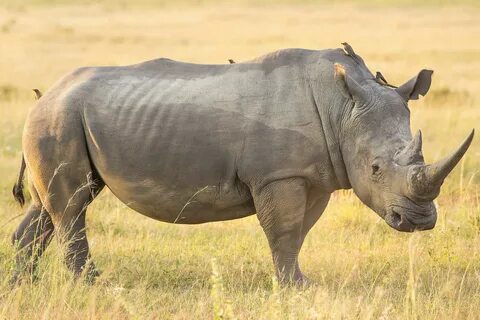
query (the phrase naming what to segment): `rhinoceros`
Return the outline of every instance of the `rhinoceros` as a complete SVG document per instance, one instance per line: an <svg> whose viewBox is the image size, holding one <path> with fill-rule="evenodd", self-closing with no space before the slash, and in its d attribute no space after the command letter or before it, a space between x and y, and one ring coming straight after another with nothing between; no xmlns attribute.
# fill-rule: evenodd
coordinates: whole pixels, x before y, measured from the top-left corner
<svg viewBox="0 0 480 320"><path fill-rule="evenodd" d="M322 214L334 190L353 188L357 197L396 230L407 232L434 228L437 216L433 201L439 194L442 183L467 150L473 138L473 130L455 152L438 162L426 165L422 153L422 137L420 131L412 138L408 102L426 94L431 84L432 71L424 69L400 87L391 86L381 75L373 76L362 59L347 43L343 48L321 50L283 49L243 63L216 65L184 63L163 58L127 66L87 67L79 68L58 81L29 112L23 132L23 155L29 174L31 201L26 216L12 237L18 249L15 279L35 271L36 263L55 232L66 244L66 263L76 276L85 275L93 279L98 273L90 259L85 227L86 208L105 186L120 200L135 211L159 221L182 224L195 224L236 219L256 214L270 246L276 273L282 283L303 283L308 280L299 269L298 256L306 235ZM22 183L20 178L13 191L17 199L23 199Z"/></svg>

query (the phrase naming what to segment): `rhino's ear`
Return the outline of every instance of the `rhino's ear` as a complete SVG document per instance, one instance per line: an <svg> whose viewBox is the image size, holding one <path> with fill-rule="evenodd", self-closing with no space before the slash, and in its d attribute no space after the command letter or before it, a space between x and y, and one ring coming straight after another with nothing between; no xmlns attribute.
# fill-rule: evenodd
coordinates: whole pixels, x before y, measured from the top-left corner
<svg viewBox="0 0 480 320"><path fill-rule="evenodd" d="M335 82L341 93L347 98L355 100L362 100L366 98L366 93L365 89L360 86L354 79L347 74L344 66L338 63L334 63L334 72Z"/></svg>
<svg viewBox="0 0 480 320"><path fill-rule="evenodd" d="M406 101L419 99L419 95L425 96L429 89L431 84L432 77L433 71L424 69L419 72L417 76L411 79L404 84L399 87L395 89L400 96Z"/></svg>

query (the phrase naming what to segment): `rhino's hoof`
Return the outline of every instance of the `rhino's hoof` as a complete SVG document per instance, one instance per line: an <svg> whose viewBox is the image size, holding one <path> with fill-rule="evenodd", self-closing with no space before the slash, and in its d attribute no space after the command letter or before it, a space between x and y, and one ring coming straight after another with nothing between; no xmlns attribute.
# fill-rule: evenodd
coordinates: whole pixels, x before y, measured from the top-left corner
<svg viewBox="0 0 480 320"><path fill-rule="evenodd" d="M85 265L83 269L84 270L80 269L79 271L74 272L74 277L75 281L79 280L83 280L87 285L91 285L95 284L97 279L100 275L99 271L98 271L93 263Z"/></svg>
<svg viewBox="0 0 480 320"><path fill-rule="evenodd" d="M290 286L293 286L297 288L298 289L306 289L314 285L316 283L310 279L302 274L301 276L297 277L290 282Z"/></svg>
<svg viewBox="0 0 480 320"><path fill-rule="evenodd" d="M100 273L94 268L89 270L85 273L85 275L84 279L86 284L91 285L95 284L97 280L97 279L100 275Z"/></svg>
<svg viewBox="0 0 480 320"><path fill-rule="evenodd" d="M295 287L299 289L305 289L315 285L315 282L311 280L307 277L302 274L293 277L289 279L285 279L281 281L281 285L284 287Z"/></svg>
<svg viewBox="0 0 480 320"><path fill-rule="evenodd" d="M27 280L31 282L32 283L37 281L38 277L36 273L20 272L15 272L11 278L10 278L8 283L10 287L17 287L21 285L23 281Z"/></svg>
<svg viewBox="0 0 480 320"><path fill-rule="evenodd" d="M13 288L16 287L20 285L22 281L22 277L18 274L14 274L10 279L8 283L9 287Z"/></svg>
<svg viewBox="0 0 480 320"><path fill-rule="evenodd" d="M302 276L302 280L301 278L298 282L298 286L300 286L302 288L308 288L314 286L316 283L312 280L309 278L305 276Z"/></svg>

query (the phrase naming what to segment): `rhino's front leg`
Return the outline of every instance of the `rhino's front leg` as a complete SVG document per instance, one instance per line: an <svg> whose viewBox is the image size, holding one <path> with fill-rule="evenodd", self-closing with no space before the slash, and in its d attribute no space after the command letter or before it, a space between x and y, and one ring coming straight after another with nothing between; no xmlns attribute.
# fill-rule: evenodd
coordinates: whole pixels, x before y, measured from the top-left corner
<svg viewBox="0 0 480 320"><path fill-rule="evenodd" d="M289 178L291 179L278 180L269 184L258 190L253 189L253 196L258 218L269 242L278 279L282 284L303 282L305 279L298 266L297 261L303 238L302 230L306 208L307 198L307 185L305 180L300 178Z"/></svg>
<svg viewBox="0 0 480 320"><path fill-rule="evenodd" d="M313 190L309 193L306 212L305 212L303 224L302 228L301 243L300 245L302 246L306 237L308 233L324 212L330 198L330 193L325 193L319 194ZM297 260L296 268L300 273L300 268ZM304 275L304 282L309 282L307 278Z"/></svg>

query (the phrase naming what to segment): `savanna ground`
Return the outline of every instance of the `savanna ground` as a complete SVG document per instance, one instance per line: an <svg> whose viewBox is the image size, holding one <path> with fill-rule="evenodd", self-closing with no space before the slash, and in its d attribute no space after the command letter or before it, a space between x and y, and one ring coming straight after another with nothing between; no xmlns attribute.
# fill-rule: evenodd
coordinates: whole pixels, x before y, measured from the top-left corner
<svg viewBox="0 0 480 320"><path fill-rule="evenodd" d="M105 191L91 206L88 215L88 232L94 259L103 273L96 284L91 286L73 281L62 262L61 249L54 240L41 262L38 281L11 288L7 283L13 264L14 253L9 239L23 212L13 201L11 190L20 165L22 128L28 109L35 103L31 87L46 91L55 80L73 68L85 65L129 64L162 56L192 62L225 63L228 58L242 61L283 47L327 48L340 46L340 42L349 41L373 71L380 70L392 84L401 84L425 66L435 70L433 86L426 99L410 103L413 129L423 128L424 152L428 161L433 161L453 150L480 121L480 9L473 0L444 6L432 0L415 7L407 0L371 1L366 5L359 0L349 4L284 1L280 3L255 4L239 0L230 5L184 0L177 5L144 0L136 4L103 0L73 6L69 1L55 1L55 6L45 0L15 1L3 0L0 7L0 318L51 319L91 318L112 319L200 319L216 317L247 319L296 319L303 318L364 319L371 318L394 319L480 319L480 137L476 138L466 156L445 183L438 201L439 215L437 227L433 231L403 235L391 229L349 191L336 193L323 216L308 236L300 257L304 272L318 284L306 290L280 289L272 278L273 270L266 240L255 217L229 222L192 226L172 225L154 221L135 213Z"/></svg>

